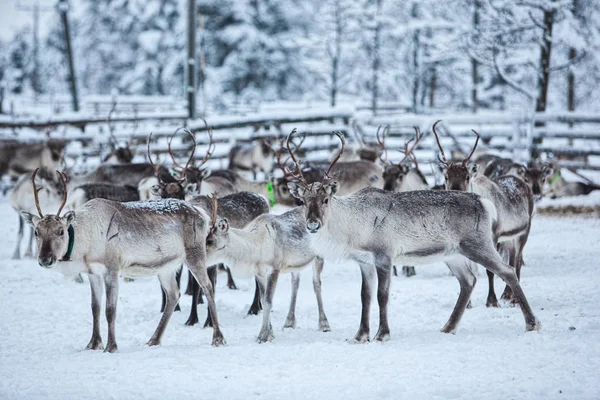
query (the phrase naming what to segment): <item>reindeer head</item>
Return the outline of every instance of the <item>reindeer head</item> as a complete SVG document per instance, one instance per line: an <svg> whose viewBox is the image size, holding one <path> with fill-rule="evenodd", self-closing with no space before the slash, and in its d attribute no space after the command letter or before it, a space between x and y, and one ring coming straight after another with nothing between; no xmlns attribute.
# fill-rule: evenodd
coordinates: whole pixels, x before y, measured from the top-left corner
<svg viewBox="0 0 600 400"><path fill-rule="evenodd" d="M505 175L511 175L519 177L525 181L531 188L536 201L540 200L543 196L544 183L553 175L554 171L552 167L548 165L545 165L541 167L527 167L516 163L511 165Z"/></svg>
<svg viewBox="0 0 600 400"><path fill-rule="evenodd" d="M223 249L229 244L229 224L227 218L218 218L218 202L216 193L213 193L211 197L211 219L209 233L206 239L206 246L207 254L210 258L214 253Z"/></svg>
<svg viewBox="0 0 600 400"><path fill-rule="evenodd" d="M357 151L357 154L360 160L375 162L379 159L383 163L385 164L387 157L387 151L385 143L385 138L390 129L389 125L380 125L377 129L376 135L377 143L365 143L359 131L356 120L352 120L352 129L356 141L360 147ZM385 159L383 158L385 153Z"/></svg>
<svg viewBox="0 0 600 400"><path fill-rule="evenodd" d="M441 145L436 130L436 126L440 121L438 120L433 126L433 130L440 153L439 159L444 177L446 181L445 184L446 190L453 190L468 191L471 179L476 176L478 169L478 164L467 164L470 159L473 155L477 147L480 137L480 136L476 131L472 130L477 137L474 145L469 155L460 162L448 161Z"/></svg>
<svg viewBox="0 0 600 400"><path fill-rule="evenodd" d="M35 182L35 178L39 168L32 173L32 182L36 207L38 211L39 216L26 212L20 212L25 221L34 228L34 234L36 238L38 251L38 263L43 267L50 268L60 260L67 251L69 238L67 233L69 225L75 220L75 213L71 211L67 213L61 218L60 214L67 200L66 176L60 172L56 171L62 181L64 188L63 192L64 194L63 201L55 215L51 214L44 215L39 204L38 189Z"/></svg>
<svg viewBox="0 0 600 400"><path fill-rule="evenodd" d="M312 233L318 232L327 222L327 218L332 198L339 191L339 183L333 180L330 174L331 169L341 156L345 148L345 140L341 132L334 132L341 142L341 147L336 156L330 164L325 173L322 181L309 184L302 174L302 170L299 163L295 157L293 152L289 149L289 143L292 136L296 131L294 129L288 136L287 143L288 149L296 167L296 172L299 182L289 182L288 187L292 195L299 200L304 207L307 224L307 230Z"/></svg>
<svg viewBox="0 0 600 400"><path fill-rule="evenodd" d="M133 135L129 140L126 145L120 145L119 141L114 134L114 127L112 123L112 115L116 108L116 101L112 106L107 119L108 129L110 137L110 144L112 152L104 158L103 163L120 164L129 164L133 160L134 154L131 148L133 140ZM137 129L137 118L136 123L134 130Z"/></svg>
<svg viewBox="0 0 600 400"><path fill-rule="evenodd" d="M297 179L292 170L288 169L288 165L292 154L288 154L288 158L284 160L282 159L284 152L289 152L289 146L286 150L286 137L280 140L278 151L275 152L275 161L278 168L283 172L283 177L279 178L276 178L272 176L268 178L273 188L274 195L277 204L288 206L294 206L297 202L296 198L290 193L288 186L288 182L293 181ZM298 145L294 145L293 153L297 153L305 139L304 135Z"/></svg>
<svg viewBox="0 0 600 400"><path fill-rule="evenodd" d="M161 178L157 166L152 161L150 149L150 145L152 133L149 136L147 144L148 159L151 165L153 166L155 175L158 180L158 185L154 185L151 189L152 195L162 198L173 198L183 200L185 199L187 184L187 174L184 172L188 170L189 165L193 158L196 147L196 141L194 135L189 130L185 129L183 130L192 138L193 146L190 156L185 167L182 168L183 174L182 172L183 178L174 180L173 182L164 182ZM176 135L179 129L169 138L168 149L169 153L171 156L175 165L179 166L176 162L171 150L171 144L172 138Z"/></svg>
<svg viewBox="0 0 600 400"><path fill-rule="evenodd" d="M413 153L416 146L422 137L420 130L417 126L414 127L416 134L415 139L407 141L404 146L404 158L399 163L395 164L387 161L387 156L385 162L383 159L385 165L383 175L384 185L382 189L392 191L397 191L401 189L405 177L410 171L410 165L404 164L405 160L412 160L418 169L418 163L416 158ZM414 140L414 143L409 150L408 145Z"/></svg>

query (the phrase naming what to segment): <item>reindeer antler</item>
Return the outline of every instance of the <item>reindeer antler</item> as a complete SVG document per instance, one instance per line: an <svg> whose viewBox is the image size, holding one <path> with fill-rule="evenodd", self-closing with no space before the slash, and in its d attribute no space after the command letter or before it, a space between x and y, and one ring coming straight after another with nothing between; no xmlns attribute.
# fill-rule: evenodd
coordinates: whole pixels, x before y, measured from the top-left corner
<svg viewBox="0 0 600 400"><path fill-rule="evenodd" d="M40 169L39 167L34 170L34 171L32 175L32 181L34 196L35 204L39 214L40 218L44 218L42 217L44 216L39 203L38 192L38 190L35 181L35 177Z"/></svg>
<svg viewBox="0 0 600 400"><path fill-rule="evenodd" d="M445 154L439 140L438 133L437 135L436 128L437 124L441 122L441 120L439 120L434 123L432 130L435 136L437 144L441 154L442 158L441 159L439 154L438 156L438 160L443 164L448 164Z"/></svg>
<svg viewBox="0 0 600 400"><path fill-rule="evenodd" d="M290 174L300 180L302 184L308 187L308 183L302 173L302 169L300 163L299 163L290 147L290 142L293 135L297 133L297 129L295 127L287 137L286 142L286 146L289 154L296 167L296 174ZM299 146L298 144L295 150L298 150Z"/></svg>
<svg viewBox="0 0 600 400"><path fill-rule="evenodd" d="M470 159L474 153L477 147L480 137L480 136L476 131L472 129L472 132L477 136L476 141L472 150L468 156L462 161L462 164L465 165Z"/></svg>
<svg viewBox="0 0 600 400"><path fill-rule="evenodd" d="M422 135L418 126L414 126L415 132L415 138L410 140L405 143L404 147L404 151L405 157L397 164L400 165L405 161L407 157L411 157L411 154L414 150L421 139ZM409 150L408 146L414 139L414 142L411 148ZM415 159L412 160L416 160L416 157Z"/></svg>
<svg viewBox="0 0 600 400"><path fill-rule="evenodd" d="M66 174L62 173L61 172L57 170L57 174L58 174L63 185L63 201L60 206L56 215L59 217L67 201L67 195L68 197L67 188L67 178Z"/></svg>
<svg viewBox="0 0 600 400"><path fill-rule="evenodd" d="M325 173L322 182L324 183L326 179L331 179L330 173L331 169L336 163L339 159L343 153L345 149L345 140L343 134L339 131L335 131L334 134L340 139L341 143L341 147L338 153L331 163L330 164Z"/></svg>
<svg viewBox="0 0 600 400"><path fill-rule="evenodd" d="M151 132L148 138L147 143L147 152L148 160L151 165L152 166L154 171L154 175L160 180L158 172L158 167L153 163L150 148L151 139L153 132Z"/></svg>
<svg viewBox="0 0 600 400"><path fill-rule="evenodd" d="M114 112L118 103L114 102L110 110L107 118L107 122L109 130L109 134L112 139L113 142L113 146L116 148L118 144L118 140L117 139L114 135L114 128L112 124L112 115Z"/></svg>
<svg viewBox="0 0 600 400"><path fill-rule="evenodd" d="M189 166L192 161L196 151L197 143L194 134L186 128L179 128L170 136L168 143L168 152L173 160L173 165L182 170L182 173L186 174L185 173L188 169ZM181 129L186 133L192 138L193 144L192 150L190 156L187 161L185 167L181 167L177 162L171 150L171 143L173 138Z"/></svg>
<svg viewBox="0 0 600 400"><path fill-rule="evenodd" d="M205 157L203 158L198 166L198 168L202 167L210 158L215 150L215 146L213 142L213 133L207 122L204 118L201 118L204 123L209 136L209 143L207 151Z"/></svg>
<svg viewBox="0 0 600 400"><path fill-rule="evenodd" d="M356 119L352 119L351 126L356 140L361 146L365 144L364 143L360 134L359 129L358 131L357 121Z"/></svg>
<svg viewBox="0 0 600 400"><path fill-rule="evenodd" d="M389 135L389 131L390 127L389 124L385 124L383 131L381 139L379 135L381 125L378 127L376 135L377 141L382 150L382 154L380 155L380 159L384 165L387 161L388 152L385 143L386 131ZM385 159L383 156L385 153Z"/></svg>
<svg viewBox="0 0 600 400"><path fill-rule="evenodd" d="M211 220L210 231L214 230L216 226L218 213L218 208L217 193L213 192L211 196L211 203L212 207L211 214Z"/></svg>

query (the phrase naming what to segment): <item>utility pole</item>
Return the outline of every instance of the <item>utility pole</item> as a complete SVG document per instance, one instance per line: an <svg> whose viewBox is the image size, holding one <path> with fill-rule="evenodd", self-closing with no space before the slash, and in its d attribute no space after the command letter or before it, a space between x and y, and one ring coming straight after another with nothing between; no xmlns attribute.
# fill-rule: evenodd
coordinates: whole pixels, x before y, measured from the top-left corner
<svg viewBox="0 0 600 400"><path fill-rule="evenodd" d="M15 5L18 11L32 12L33 22L33 39L32 52L33 66L31 74L31 83L35 98L37 100L38 95L42 93L41 83L39 73L40 68L39 65L39 19L41 11L51 11L52 7L41 7L38 0L33 5L25 5L19 2Z"/></svg>
<svg viewBox="0 0 600 400"><path fill-rule="evenodd" d="M188 107L188 119L195 119L196 115L196 86L195 82L196 74L195 70L196 60L196 0L188 0L187 21L187 60L186 64L187 68L187 88L186 88Z"/></svg>
<svg viewBox="0 0 600 400"><path fill-rule="evenodd" d="M73 55L70 36L70 31L67 13L69 10L69 5L67 0L59 0L57 4L57 9L61 16L61 20L63 25L63 30L67 60L69 69L69 79L72 98L72 103L73 111L79 111L79 103L77 91L76 79Z"/></svg>
<svg viewBox="0 0 600 400"><path fill-rule="evenodd" d="M206 71L206 65L205 42L205 16L200 13L199 18L200 38L200 75L200 80L199 87L200 85L202 104L201 111L202 117L206 118L207 109L205 89Z"/></svg>

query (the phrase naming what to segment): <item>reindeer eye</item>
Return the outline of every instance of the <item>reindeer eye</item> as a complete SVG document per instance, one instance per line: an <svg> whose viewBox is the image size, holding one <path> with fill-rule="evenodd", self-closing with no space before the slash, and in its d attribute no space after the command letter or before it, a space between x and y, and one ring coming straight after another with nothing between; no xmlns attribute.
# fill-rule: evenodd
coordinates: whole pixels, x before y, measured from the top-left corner
<svg viewBox="0 0 600 400"><path fill-rule="evenodd" d="M323 201L323 204L327 205L329 203L329 199L327 198L326 197Z"/></svg>
<svg viewBox="0 0 600 400"><path fill-rule="evenodd" d="M207 238L206 243L207 246L214 246L215 244L215 239L213 238Z"/></svg>
<svg viewBox="0 0 600 400"><path fill-rule="evenodd" d="M37 238L38 234L38 231L36 230L35 229L34 234Z"/></svg>
<svg viewBox="0 0 600 400"><path fill-rule="evenodd" d="M59 236L63 236L64 235L64 231L62 228L59 232Z"/></svg>

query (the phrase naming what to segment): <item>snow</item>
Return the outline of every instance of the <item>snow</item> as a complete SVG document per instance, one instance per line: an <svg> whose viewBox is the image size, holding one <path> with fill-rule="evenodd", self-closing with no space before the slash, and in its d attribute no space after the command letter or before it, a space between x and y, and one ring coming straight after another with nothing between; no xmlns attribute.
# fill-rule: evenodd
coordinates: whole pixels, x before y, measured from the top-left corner
<svg viewBox="0 0 600 400"><path fill-rule="evenodd" d="M322 398L339 399L389 398L596 399L600 390L600 316L598 309L600 282L597 269L600 256L600 219L536 217L526 249L522 278L524 290L543 327L541 333L525 333L523 317L517 308L486 309L487 279L482 272L472 298L474 308L467 311L455 336L438 332L452 311L459 287L442 264L418 268L415 278L393 277L389 310L392 335L390 342L353 345L347 343L358 327L360 312L360 271L354 263L326 264L322 279L325 309L333 330L328 333L317 332L318 315L308 269L303 272L297 307L298 329L282 331L289 302L290 278L282 275L275 296L272 319L276 336L273 342L260 345L253 341L259 330L261 317L245 317L254 289L254 281L237 279L240 291L227 290L222 274L217 285L217 307L227 347L211 348L212 330L185 326L191 297L182 295L183 312L175 313L159 347L150 348L145 345L159 321L160 289L156 278L120 283L116 333L120 351L117 355L83 350L91 335L90 286L72 282L54 271L42 269L34 260L10 261L16 233L16 218L6 198L0 198L0 218L6 222L0 230L5 244L0 250L0 301L4 306L0 308L0 399L140 398L159 399L178 397L240 399ZM374 300L371 322L373 336L377 327L377 308ZM106 324L103 316L101 332L106 345ZM207 311L201 305L200 320ZM497 283L497 292L501 292L503 284Z"/></svg>

